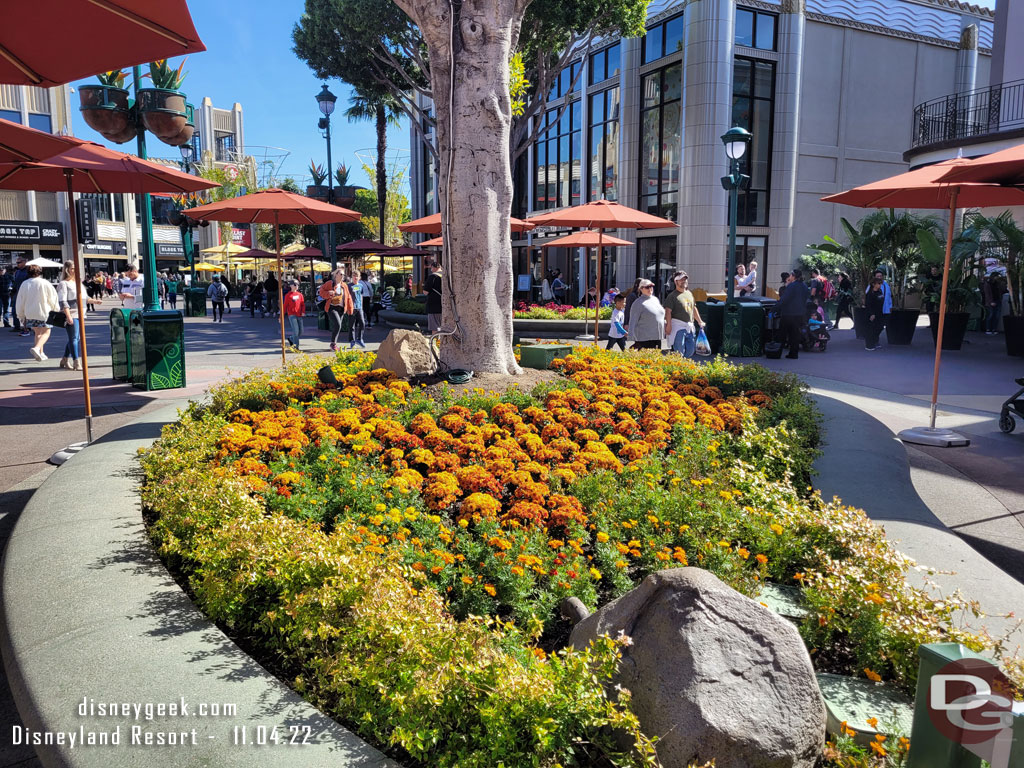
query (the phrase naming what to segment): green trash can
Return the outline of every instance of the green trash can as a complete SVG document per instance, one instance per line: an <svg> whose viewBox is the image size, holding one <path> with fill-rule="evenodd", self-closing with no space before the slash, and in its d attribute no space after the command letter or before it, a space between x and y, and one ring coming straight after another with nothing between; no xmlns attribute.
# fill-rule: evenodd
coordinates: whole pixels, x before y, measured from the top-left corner
<svg viewBox="0 0 1024 768"><path fill-rule="evenodd" d="M759 302L741 300L725 304L722 338L722 351L727 355L734 357L760 357L763 353L762 339L764 328L764 310Z"/></svg>
<svg viewBox="0 0 1024 768"><path fill-rule="evenodd" d="M186 290L185 299L185 306L186 316L193 317L205 317L207 313L207 293L206 289L200 288L190 288Z"/></svg>
<svg viewBox="0 0 1024 768"><path fill-rule="evenodd" d="M697 301L696 306L700 317L704 324L704 330L711 347L712 355L717 355L721 350L724 319L724 303L717 300L712 299L708 301Z"/></svg>
<svg viewBox="0 0 1024 768"><path fill-rule="evenodd" d="M133 386L150 391L185 387L186 382L183 328L183 318L180 312L173 310L142 311L133 310L129 319L132 373L131 380Z"/></svg>
<svg viewBox="0 0 1024 768"><path fill-rule="evenodd" d="M317 311L317 326L318 330L329 331L330 329L330 323L328 315L322 311Z"/></svg>
<svg viewBox="0 0 1024 768"><path fill-rule="evenodd" d="M130 381L132 368L130 340L128 331L129 319L132 310L123 308L111 309L109 321L112 368L113 378L119 381Z"/></svg>

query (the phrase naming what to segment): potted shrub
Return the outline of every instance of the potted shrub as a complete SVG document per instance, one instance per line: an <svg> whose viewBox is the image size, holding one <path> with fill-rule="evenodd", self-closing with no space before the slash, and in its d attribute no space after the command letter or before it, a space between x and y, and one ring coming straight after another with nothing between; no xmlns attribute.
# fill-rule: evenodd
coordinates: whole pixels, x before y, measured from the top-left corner
<svg viewBox="0 0 1024 768"><path fill-rule="evenodd" d="M938 222L934 217L917 215L905 212L897 215L893 209L879 212L876 223L878 228L876 238L883 257L891 269L893 309L886 323L887 342L892 345L907 345L911 343L920 313L920 309L909 309L906 304L908 295L914 288L913 277L922 258L921 249L917 236L918 229L924 229L934 232L938 231Z"/></svg>
<svg viewBox="0 0 1024 768"><path fill-rule="evenodd" d="M864 306L864 297L873 272L879 261L879 248L877 234L880 216L884 212L880 211L864 216L855 227L845 218L839 219L849 242L844 245L826 234L825 243L809 246L816 250L835 255L848 273L853 284L853 308L855 336L859 339L864 338L864 330L868 321L868 316Z"/></svg>
<svg viewBox="0 0 1024 768"><path fill-rule="evenodd" d="M183 70L185 59L176 70L171 68L166 58L149 64L149 74L154 87L138 90L138 105L145 128L164 142L175 140L185 131L188 124L185 94L179 90L185 76Z"/></svg>
<svg viewBox="0 0 1024 768"><path fill-rule="evenodd" d="M86 123L107 139L116 143L123 143L135 137L137 133L134 116L131 112L128 91L124 86L127 75L126 71L114 70L98 76L99 85L84 85L79 87L80 110Z"/></svg>
<svg viewBox="0 0 1024 768"><path fill-rule="evenodd" d="M1009 298L1009 314L1002 317L1007 353L1011 356L1024 356L1024 302L1021 297L1024 286L1024 232L1016 222L1008 210L994 218L979 216L974 220L973 227L981 230L1001 258L1006 267L1006 287Z"/></svg>
<svg viewBox="0 0 1024 768"><path fill-rule="evenodd" d="M328 197L329 189L324 183L328 177L328 173L322 164L318 164L311 160L309 170L311 176L313 180L313 184L306 187L306 196L313 198L326 200Z"/></svg>
<svg viewBox="0 0 1024 768"><path fill-rule="evenodd" d="M977 231L965 230L953 243L948 280L942 350L961 350L972 311L978 304L978 279L975 273L975 258L979 245ZM944 248L932 230L921 228L917 234L922 253L928 261L942 263L944 259ZM937 341L939 312L929 312L933 343ZM927 295L926 300L938 304L939 296Z"/></svg>

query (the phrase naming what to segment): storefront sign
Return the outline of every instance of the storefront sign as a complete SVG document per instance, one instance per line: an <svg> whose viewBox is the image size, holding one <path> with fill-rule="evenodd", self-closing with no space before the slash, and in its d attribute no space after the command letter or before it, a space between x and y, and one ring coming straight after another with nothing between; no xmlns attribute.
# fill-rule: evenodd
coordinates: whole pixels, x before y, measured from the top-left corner
<svg viewBox="0 0 1024 768"><path fill-rule="evenodd" d="M161 244L156 245L156 256L165 258L172 257L184 257L184 250L182 245L178 244Z"/></svg>
<svg viewBox="0 0 1024 768"><path fill-rule="evenodd" d="M247 228L232 228L232 243L250 248L252 247L251 229Z"/></svg>
<svg viewBox="0 0 1024 768"><path fill-rule="evenodd" d="M50 245L64 245L63 223L59 222L28 222L0 220L0 243L9 244Z"/></svg>
<svg viewBox="0 0 1024 768"><path fill-rule="evenodd" d="M102 260L90 259L87 260L87 266L90 271L107 271L110 267L110 262Z"/></svg>
<svg viewBox="0 0 1024 768"><path fill-rule="evenodd" d="M93 253L103 255L127 255L127 244L121 241L99 241L97 242L84 245L83 250L85 254Z"/></svg>

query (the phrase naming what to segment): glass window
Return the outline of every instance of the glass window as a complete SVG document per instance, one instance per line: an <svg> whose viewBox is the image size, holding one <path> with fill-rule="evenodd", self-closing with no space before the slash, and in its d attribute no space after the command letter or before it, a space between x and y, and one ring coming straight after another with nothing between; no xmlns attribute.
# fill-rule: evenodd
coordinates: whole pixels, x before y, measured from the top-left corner
<svg viewBox="0 0 1024 768"><path fill-rule="evenodd" d="M759 13L757 16L757 23L755 45L756 48L766 50L775 50L776 44L775 36L776 18L773 14Z"/></svg>
<svg viewBox="0 0 1024 768"><path fill-rule="evenodd" d="M764 50L776 50L776 23L777 19L775 14L738 8L736 12L734 41L736 45L758 48Z"/></svg>
<svg viewBox="0 0 1024 768"><path fill-rule="evenodd" d="M16 123L21 124L21 114L19 111L5 110L0 109L0 118Z"/></svg>
<svg viewBox="0 0 1024 768"><path fill-rule="evenodd" d="M658 25L648 30L643 42L643 63L645 64L655 60L661 58L663 50L663 25Z"/></svg>
<svg viewBox="0 0 1024 768"><path fill-rule="evenodd" d="M754 21L755 13L750 10L737 8L735 22L735 44L753 48L754 42Z"/></svg>
<svg viewBox="0 0 1024 768"><path fill-rule="evenodd" d="M124 197L120 194L115 194L112 196L113 200L113 211L112 220L118 222L125 222L124 203Z"/></svg>
<svg viewBox="0 0 1024 768"><path fill-rule="evenodd" d="M577 61L570 64L569 79L569 83L576 82L571 89L572 92L577 92L581 89L581 84L580 80L577 76L582 66L581 62Z"/></svg>
<svg viewBox="0 0 1024 768"><path fill-rule="evenodd" d="M642 46L642 63L648 63L682 50L684 29L682 15L678 15L647 30Z"/></svg>
<svg viewBox="0 0 1024 768"><path fill-rule="evenodd" d="M750 131L753 137L748 151L741 162L741 172L751 177L749 187L739 192L737 215L738 224L749 226L769 226L769 213L774 101L774 64L737 57L734 64L733 123Z"/></svg>
<svg viewBox="0 0 1024 768"><path fill-rule="evenodd" d="M641 109L640 124L641 128L639 182L640 205L643 210L673 220L677 218L681 146L681 64L674 64L645 77L643 84L644 101Z"/></svg>
<svg viewBox="0 0 1024 768"><path fill-rule="evenodd" d="M591 85L604 79L607 61L607 51L601 51L591 55L589 61L588 83Z"/></svg>
<svg viewBox="0 0 1024 768"><path fill-rule="evenodd" d="M605 116L604 108L605 104L605 93L599 93L590 96L590 118L591 124L604 122Z"/></svg>
<svg viewBox="0 0 1024 768"><path fill-rule="evenodd" d="M572 101L568 105L551 108L542 119L538 118L539 128L535 145L535 198L533 202L535 210L567 206L574 200L578 201L582 191L581 171L582 153L581 107L579 101Z"/></svg>
<svg viewBox="0 0 1024 768"><path fill-rule="evenodd" d="M620 44L617 43L606 50L607 56L605 78L617 77L620 71Z"/></svg>
<svg viewBox="0 0 1024 768"><path fill-rule="evenodd" d="M663 299L669 291L668 282L675 269L676 257L676 236L671 236L638 238L637 243L637 253L636 276L645 278L654 282L656 294Z"/></svg>
<svg viewBox="0 0 1024 768"><path fill-rule="evenodd" d="M49 133L52 131L51 119L49 115L45 114L29 113L29 126L32 128Z"/></svg>
<svg viewBox="0 0 1024 768"><path fill-rule="evenodd" d="M683 44L683 16L680 15L668 20L665 25L664 40L664 55L668 55L682 50Z"/></svg>
<svg viewBox="0 0 1024 768"><path fill-rule="evenodd" d="M112 220L111 209L111 195L104 193L82 193L79 197L92 201L93 207L96 213L97 220L104 220L108 221ZM114 197L120 198L120 194Z"/></svg>
<svg viewBox="0 0 1024 768"><path fill-rule="evenodd" d="M736 265L742 264L749 270L752 261L757 263L756 293L763 296L766 287L778 288L777 278L769 274L767 259L767 238L763 236L751 236L737 235L736 242ZM728 249L729 245L727 239L725 252L726 256L724 263L728 265ZM721 286L715 286L716 291L725 285Z"/></svg>
<svg viewBox="0 0 1024 768"><path fill-rule="evenodd" d="M618 119L619 87L614 87L605 91L592 95L590 99L591 109L589 114L590 128L589 134L590 146L588 157L589 173L588 195L591 201L603 199L617 200L618 146Z"/></svg>

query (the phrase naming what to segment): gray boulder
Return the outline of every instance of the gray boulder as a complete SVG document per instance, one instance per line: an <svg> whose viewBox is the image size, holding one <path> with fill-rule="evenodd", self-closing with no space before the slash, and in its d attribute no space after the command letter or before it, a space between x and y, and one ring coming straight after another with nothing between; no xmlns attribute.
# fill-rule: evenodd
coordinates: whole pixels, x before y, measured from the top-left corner
<svg viewBox="0 0 1024 768"><path fill-rule="evenodd" d="M384 368L394 373L401 378L430 374L435 371L436 363L431 352L428 339L416 331L402 330L397 329L391 331L380 345L372 369Z"/></svg>
<svg viewBox="0 0 1024 768"><path fill-rule="evenodd" d="M629 635L633 644L625 649L616 682L633 692L633 708L645 733L658 738L657 753L665 768L680 768L714 759L716 768L813 768L824 742L826 711L808 654L795 626L727 586L709 572L695 567L660 571L646 578L637 588L582 620L572 631L569 643L580 649L599 635Z"/></svg>

